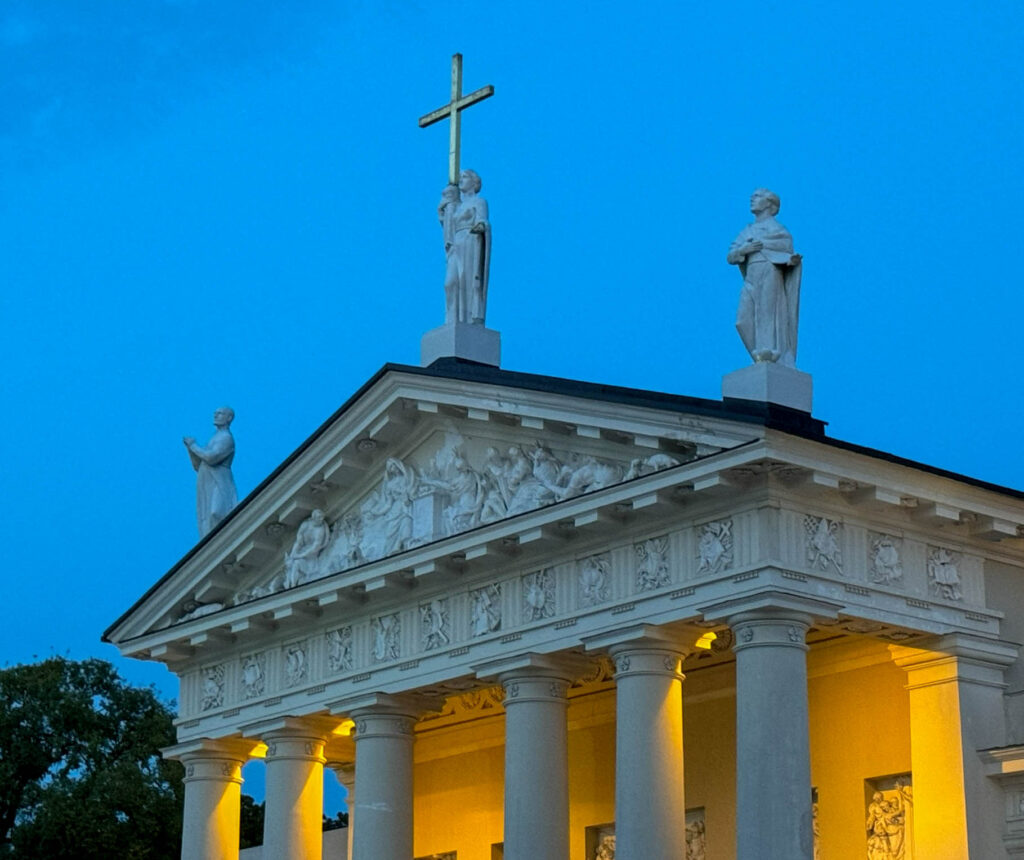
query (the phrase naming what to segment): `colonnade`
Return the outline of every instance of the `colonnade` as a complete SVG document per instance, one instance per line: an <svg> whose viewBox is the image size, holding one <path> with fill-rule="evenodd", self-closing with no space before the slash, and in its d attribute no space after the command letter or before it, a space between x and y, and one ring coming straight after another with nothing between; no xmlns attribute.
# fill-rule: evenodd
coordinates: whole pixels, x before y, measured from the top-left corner
<svg viewBox="0 0 1024 860"><path fill-rule="evenodd" d="M830 610L806 600L731 602L704 611L706 616L727 623L735 640L737 721L736 857L740 860L811 860L813 852L806 639L815 612ZM640 624L585 640L588 650L610 654L615 666L616 712L615 822L618 860L678 860L685 838L682 662L696 636ZM497 678L504 690L505 721L504 856L507 860L566 860L569 854L567 690L578 667L558 656L521 655L481 667L481 677ZM413 857L413 741L418 712L415 698L379 695L349 714L355 723L355 764L334 765L351 792L358 787L358 802L350 804L350 856L356 860L398 860ZM264 857L274 860L321 860L322 781L326 735L297 718L267 734L267 791ZM236 741L212 742L181 756L186 768L184 860L238 858L239 771L244 760ZM929 788L917 784L928 772L915 761L915 790L923 801Z"/></svg>

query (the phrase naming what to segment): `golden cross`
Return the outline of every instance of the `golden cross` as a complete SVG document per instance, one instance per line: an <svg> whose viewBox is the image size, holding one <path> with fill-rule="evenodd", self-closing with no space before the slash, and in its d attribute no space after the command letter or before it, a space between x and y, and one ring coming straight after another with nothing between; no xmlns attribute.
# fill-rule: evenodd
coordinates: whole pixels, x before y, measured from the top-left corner
<svg viewBox="0 0 1024 860"><path fill-rule="evenodd" d="M492 85L485 86L465 96L462 95L462 55L458 52L452 56L451 73L451 99L448 104L425 115L419 119L418 124L422 128L450 117L449 172L449 183L457 185L459 181L461 122L460 111L493 95L495 90Z"/></svg>

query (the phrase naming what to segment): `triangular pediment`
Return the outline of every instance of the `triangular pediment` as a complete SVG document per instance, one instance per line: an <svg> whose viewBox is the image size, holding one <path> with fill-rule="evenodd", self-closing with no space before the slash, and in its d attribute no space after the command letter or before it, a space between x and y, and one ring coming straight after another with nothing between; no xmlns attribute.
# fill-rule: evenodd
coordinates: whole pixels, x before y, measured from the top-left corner
<svg viewBox="0 0 1024 860"><path fill-rule="evenodd" d="M117 644L182 624L502 520L546 508L748 443L764 433L763 425L730 417L718 403L476 368L453 367L447 372L388 366L346 404L236 509L232 516L179 563L106 633Z"/></svg>

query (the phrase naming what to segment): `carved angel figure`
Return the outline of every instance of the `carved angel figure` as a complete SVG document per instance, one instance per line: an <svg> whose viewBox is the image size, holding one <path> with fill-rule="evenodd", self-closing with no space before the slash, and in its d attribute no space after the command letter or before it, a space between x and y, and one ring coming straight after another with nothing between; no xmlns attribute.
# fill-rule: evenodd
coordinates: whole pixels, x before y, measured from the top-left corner
<svg viewBox="0 0 1024 860"><path fill-rule="evenodd" d="M285 587L292 587L314 578L318 572L318 560L321 553L330 541L330 529L325 521L323 511L315 508L310 517L301 523L297 532L295 541L291 549L285 556Z"/></svg>

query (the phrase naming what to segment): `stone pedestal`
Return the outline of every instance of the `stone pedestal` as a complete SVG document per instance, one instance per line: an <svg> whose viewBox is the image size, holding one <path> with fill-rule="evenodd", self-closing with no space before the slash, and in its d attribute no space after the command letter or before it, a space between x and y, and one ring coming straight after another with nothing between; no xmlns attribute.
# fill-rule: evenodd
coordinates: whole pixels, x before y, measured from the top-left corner
<svg viewBox="0 0 1024 860"><path fill-rule="evenodd" d="M683 654L664 643L640 642L615 646L611 650L615 666L616 696L616 755L615 788L616 856L622 860L678 860L685 841L682 680L680 665Z"/></svg>
<svg viewBox="0 0 1024 860"><path fill-rule="evenodd" d="M542 668L523 668L503 674L500 679L505 692L506 734L504 818L504 860L565 860L569 854L568 749L567 740L567 678L554 670Z"/></svg>
<svg viewBox="0 0 1024 860"><path fill-rule="evenodd" d="M813 388L811 375L790 367L771 362L759 362L723 376L722 397L775 404L811 414Z"/></svg>
<svg viewBox="0 0 1024 860"><path fill-rule="evenodd" d="M735 615L728 619L735 638L737 717L736 723L737 765L737 860L763 860L770 857L791 860L812 860L813 848L807 677L805 635L812 617L791 610L765 609Z"/></svg>
<svg viewBox="0 0 1024 860"><path fill-rule="evenodd" d="M265 811L263 856L270 858L287 858L297 860L319 860L322 856L322 838L324 737L311 730L296 726L269 732L264 737L267 744Z"/></svg>
<svg viewBox="0 0 1024 860"><path fill-rule="evenodd" d="M500 366L500 333L478 324L456 322L433 329L424 334L421 340L421 366L427 367L440 358L459 358L497 367Z"/></svg>
<svg viewBox="0 0 1024 860"><path fill-rule="evenodd" d="M352 857L356 860L394 860L413 857L413 728L417 718L412 708L395 705L382 704L356 710L351 714L356 723L355 744L356 753L355 779L359 787L358 800L349 806L350 817L355 813L359 823L357 830L353 830Z"/></svg>
<svg viewBox="0 0 1024 860"><path fill-rule="evenodd" d="M914 802L914 857L1000 857L1004 855L1005 800L1002 787L990 776L978 751L1002 747L1006 742L1003 710L1004 670L1016 660L1017 646L963 635L952 635L913 646L889 646L896 663L907 672L910 709L911 764Z"/></svg>
<svg viewBox="0 0 1024 860"><path fill-rule="evenodd" d="M185 788L181 860L237 860L239 853L241 767L244 761L238 754L215 749L205 749L181 756L185 770Z"/></svg>

